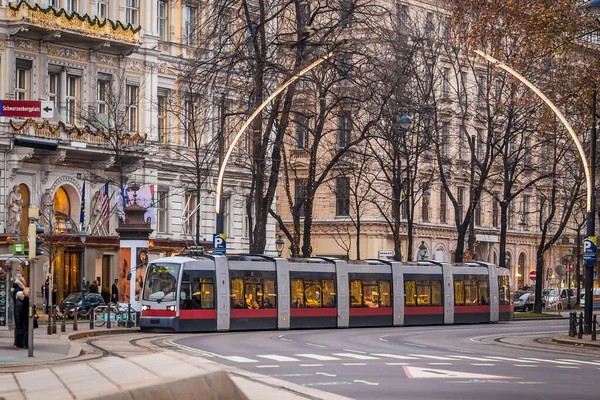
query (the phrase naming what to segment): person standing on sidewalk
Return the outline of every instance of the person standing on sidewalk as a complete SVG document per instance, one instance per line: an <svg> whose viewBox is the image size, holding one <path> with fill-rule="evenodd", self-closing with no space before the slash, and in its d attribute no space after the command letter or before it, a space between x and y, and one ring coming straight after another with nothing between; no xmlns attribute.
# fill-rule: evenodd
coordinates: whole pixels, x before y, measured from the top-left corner
<svg viewBox="0 0 600 400"><path fill-rule="evenodd" d="M111 302L114 303L118 303L119 299L118 280L119 279L115 279L111 289Z"/></svg>
<svg viewBox="0 0 600 400"><path fill-rule="evenodd" d="M27 334L24 323L24 318L26 314L23 301L24 299L24 295L23 291L18 291L15 296L14 309L15 327L14 336L15 334L14 345L18 348L24 348L24 343L23 339Z"/></svg>
<svg viewBox="0 0 600 400"><path fill-rule="evenodd" d="M89 293L93 293L97 294L98 292L98 285L96 280L94 280L89 288Z"/></svg>
<svg viewBox="0 0 600 400"><path fill-rule="evenodd" d="M24 333L23 334L23 347L28 349L28 340L29 318L30 294L30 288L26 287L23 291L24 298L23 299L23 308L22 313Z"/></svg>

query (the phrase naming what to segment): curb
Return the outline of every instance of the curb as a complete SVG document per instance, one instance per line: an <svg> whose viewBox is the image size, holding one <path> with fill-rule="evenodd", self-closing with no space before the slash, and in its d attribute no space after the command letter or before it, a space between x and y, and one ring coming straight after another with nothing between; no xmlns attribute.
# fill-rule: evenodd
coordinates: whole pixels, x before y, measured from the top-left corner
<svg viewBox="0 0 600 400"><path fill-rule="evenodd" d="M550 316L546 317L524 317L514 318L512 322L523 321L531 321L552 320L557 320L568 319L568 316Z"/></svg>
<svg viewBox="0 0 600 400"><path fill-rule="evenodd" d="M139 328L127 328L125 329L98 330L90 330L76 333L72 333L68 335L68 340L73 341L87 338L91 337L112 335L134 333L138 333L140 332Z"/></svg>
<svg viewBox="0 0 600 400"><path fill-rule="evenodd" d="M585 343L576 342L569 340L562 339L552 338L552 342L559 344L563 344L568 345L583 347L600 348L600 343Z"/></svg>

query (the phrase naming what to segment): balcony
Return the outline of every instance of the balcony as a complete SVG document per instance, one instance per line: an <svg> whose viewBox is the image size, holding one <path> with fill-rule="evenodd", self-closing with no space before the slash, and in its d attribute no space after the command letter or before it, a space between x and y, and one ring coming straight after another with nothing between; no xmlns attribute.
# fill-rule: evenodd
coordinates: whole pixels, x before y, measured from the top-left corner
<svg viewBox="0 0 600 400"><path fill-rule="evenodd" d="M17 4L10 4L8 12L9 29L13 35L34 40L43 40L49 42L59 42L63 44L72 44L80 47L83 42L86 47L93 48L100 47L104 48L111 47L118 53L133 49L140 45L139 33L142 27L134 27L129 24L125 25L119 21L103 20L86 15L82 16L76 13L68 13L64 9L56 10L52 8L41 8L38 4L32 5L25 2L21 2ZM82 36L90 40L81 41Z"/></svg>

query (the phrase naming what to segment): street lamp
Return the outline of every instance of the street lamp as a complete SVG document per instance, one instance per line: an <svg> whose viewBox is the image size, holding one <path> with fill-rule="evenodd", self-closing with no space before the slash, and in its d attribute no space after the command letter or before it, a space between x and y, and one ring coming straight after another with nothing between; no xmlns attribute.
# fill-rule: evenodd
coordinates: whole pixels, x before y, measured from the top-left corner
<svg viewBox="0 0 600 400"><path fill-rule="evenodd" d="M600 0L591 0L590 2L584 5L584 8L587 8L588 12L593 15L600 14Z"/></svg>
<svg viewBox="0 0 600 400"><path fill-rule="evenodd" d="M567 253L567 267L566 265L567 271L568 290L567 295L567 309L571 309L571 300L570 302L571 294L571 284L570 271L572 263L573 253L573 249L569 249Z"/></svg>
<svg viewBox="0 0 600 400"><path fill-rule="evenodd" d="M410 117L407 113L404 113L399 120L399 124L400 126L403 130L407 130L411 127L412 123L412 119Z"/></svg>
<svg viewBox="0 0 600 400"><path fill-rule="evenodd" d="M285 242L282 237L283 236L279 235L277 240L275 241L276 249L278 253L279 257L281 257L282 251L285 244Z"/></svg>
<svg viewBox="0 0 600 400"><path fill-rule="evenodd" d="M511 257L509 252L507 250L505 253L505 267L508 269L510 269L510 265Z"/></svg>
<svg viewBox="0 0 600 400"><path fill-rule="evenodd" d="M418 248L419 252L418 254L419 260L427 260L429 256L428 257L427 247L423 240L421 243Z"/></svg>
<svg viewBox="0 0 600 400"><path fill-rule="evenodd" d="M85 278L85 244L87 237L87 233L84 229L79 232L79 237L81 242L83 246L81 268L81 274L82 278L81 283L81 292L82 294L81 307L85 313L86 305L86 301ZM77 310L74 311L77 312Z"/></svg>

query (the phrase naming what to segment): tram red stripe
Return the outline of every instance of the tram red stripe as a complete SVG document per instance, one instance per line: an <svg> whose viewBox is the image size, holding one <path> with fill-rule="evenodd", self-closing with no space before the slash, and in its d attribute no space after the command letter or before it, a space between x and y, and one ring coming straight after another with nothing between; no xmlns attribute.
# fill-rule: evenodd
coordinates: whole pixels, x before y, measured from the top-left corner
<svg viewBox="0 0 600 400"><path fill-rule="evenodd" d="M380 307L378 308L351 308L349 313L351 317L354 316L374 316L389 315L393 315L393 307Z"/></svg>
<svg viewBox="0 0 600 400"><path fill-rule="evenodd" d="M191 319L217 319L217 311L214 309L203 310L201 309L199 310L180 310L180 319L184 320Z"/></svg>
<svg viewBox="0 0 600 400"><path fill-rule="evenodd" d="M443 315L444 311L443 306L426 306L422 307L405 307L405 315L437 315L435 314Z"/></svg>
<svg viewBox="0 0 600 400"><path fill-rule="evenodd" d="M241 318L245 319L250 318L278 318L277 309L272 308L270 309L231 309L231 318Z"/></svg>
<svg viewBox="0 0 600 400"><path fill-rule="evenodd" d="M177 316L175 311L161 310L151 309L149 310L143 310L142 313L142 317L173 317Z"/></svg>
<svg viewBox="0 0 600 400"><path fill-rule="evenodd" d="M499 308L499 312L505 313L510 312L514 312L514 306L512 305L500 305Z"/></svg>
<svg viewBox="0 0 600 400"><path fill-rule="evenodd" d="M290 316L293 317L337 317L337 308L290 308Z"/></svg>
<svg viewBox="0 0 600 400"><path fill-rule="evenodd" d="M489 305L486 305L482 306L455 306L453 311L457 314L467 314L486 313L490 314L490 307Z"/></svg>

